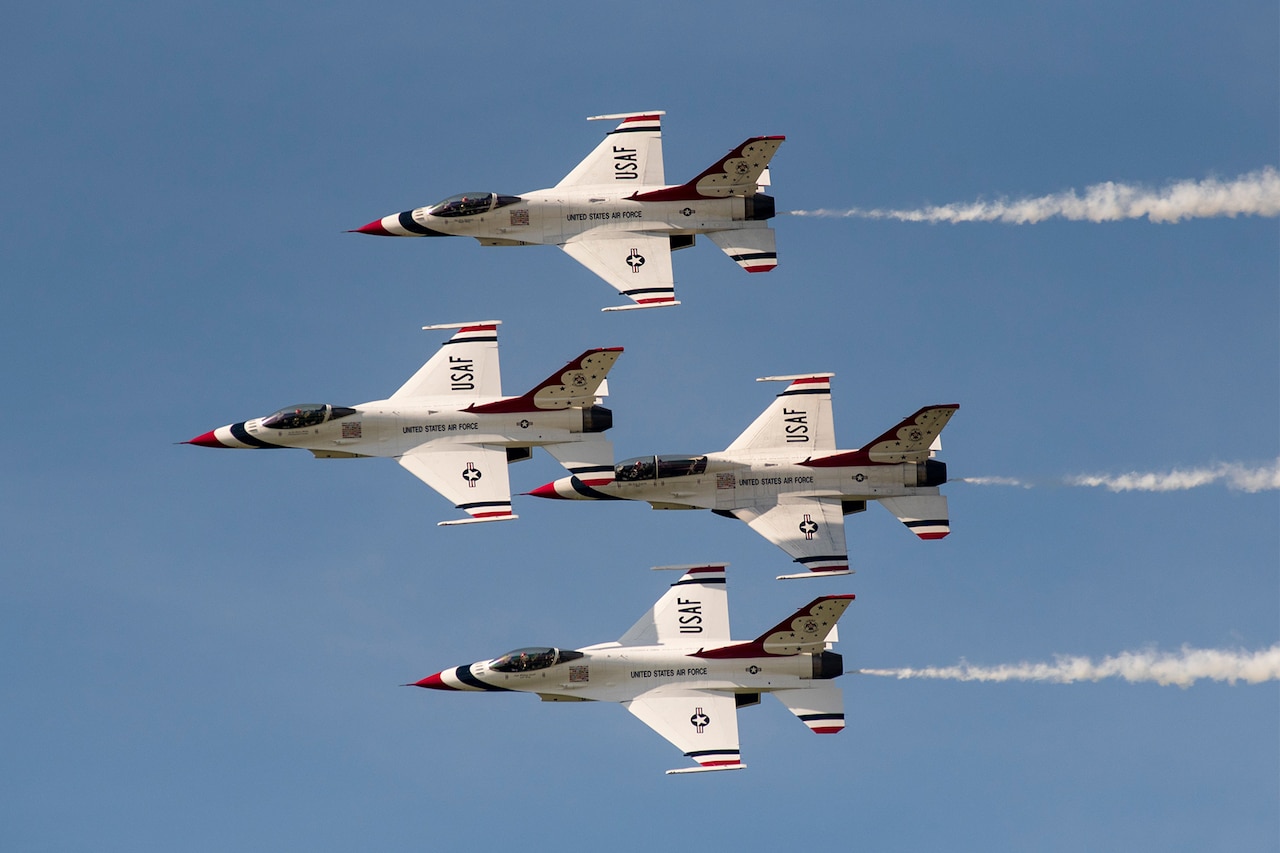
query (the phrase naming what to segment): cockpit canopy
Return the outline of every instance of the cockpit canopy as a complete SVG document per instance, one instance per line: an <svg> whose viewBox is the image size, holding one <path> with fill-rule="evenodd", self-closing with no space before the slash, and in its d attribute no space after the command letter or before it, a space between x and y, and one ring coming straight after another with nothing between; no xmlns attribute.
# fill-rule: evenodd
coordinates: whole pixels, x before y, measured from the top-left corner
<svg viewBox="0 0 1280 853"><path fill-rule="evenodd" d="M514 650L493 661L488 667L492 670L509 673L533 671L548 668L556 664L578 659L584 656L582 652L546 647L527 647Z"/></svg>
<svg viewBox="0 0 1280 853"><path fill-rule="evenodd" d="M347 407L337 407L326 404L299 404L281 409L263 419L262 426L269 429L286 430L298 429L316 426L330 420L334 420L354 414L357 410Z"/></svg>
<svg viewBox="0 0 1280 853"><path fill-rule="evenodd" d="M427 213L432 216L443 217L461 217L479 215L501 207L522 201L521 197L486 193L472 192L452 196L427 208Z"/></svg>
<svg viewBox="0 0 1280 853"><path fill-rule="evenodd" d="M615 480L620 481L640 481L701 474L706 470L707 456L643 456L625 460L615 466Z"/></svg>

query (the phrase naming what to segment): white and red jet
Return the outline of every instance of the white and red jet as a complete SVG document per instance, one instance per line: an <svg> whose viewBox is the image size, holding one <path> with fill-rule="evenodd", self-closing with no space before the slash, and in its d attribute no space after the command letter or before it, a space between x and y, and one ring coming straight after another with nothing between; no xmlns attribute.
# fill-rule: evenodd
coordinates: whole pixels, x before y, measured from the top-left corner
<svg viewBox="0 0 1280 853"><path fill-rule="evenodd" d="M570 468L572 475L542 486L527 494L552 499L646 501L656 509L704 509L742 520L810 571L779 578L809 577L811 573L848 574L849 568L843 516L865 510L868 501L878 501L921 539L939 539L950 533L947 500L938 490L947 480L945 464L931 457L941 448L940 433L959 406L951 404L924 407L862 448L844 451L836 450L830 391L831 373L765 377L757 381L790 381L785 391L724 451L697 456L654 455L628 459L610 468Z"/></svg>
<svg viewBox="0 0 1280 853"><path fill-rule="evenodd" d="M486 246L557 245L636 304L603 309L618 310L676 305L671 252L694 245L697 234L705 234L747 272L765 272L777 266L775 232L765 223L775 215L774 199L760 191L769 185L767 166L785 137L767 136L749 138L687 184L665 184L661 140L661 111L598 115L587 120L622 120L591 154L554 187L513 196L486 192L463 193L426 207L385 216L354 231L381 236L469 236Z"/></svg>
<svg viewBox="0 0 1280 853"><path fill-rule="evenodd" d="M758 704L762 693L771 693L816 734L833 734L845 728L842 690L830 681L843 673L842 657L830 649L837 639L836 624L855 596L831 595L819 597L752 641L731 641L725 580L725 564L667 567L685 570L682 576L635 625L616 641L570 650L548 647L520 648L494 659L448 669L416 682L416 686L440 690L536 693L544 701L613 701L621 704L698 764L667 773L744 769L739 748L737 709Z"/></svg>
<svg viewBox="0 0 1280 853"><path fill-rule="evenodd" d="M613 451L603 432L612 426L612 412L599 404L607 391L605 377L623 351L620 347L587 350L521 397L504 397L501 392L497 330L500 320L427 326L423 329L458 329L439 351L389 398L349 407L310 403L287 407L270 415L217 428L184 443L217 448L303 448L320 458L390 457L468 514L468 518L439 522L444 525L513 519L507 463L531 458L533 447L545 447L562 465L591 468L612 461Z"/></svg>

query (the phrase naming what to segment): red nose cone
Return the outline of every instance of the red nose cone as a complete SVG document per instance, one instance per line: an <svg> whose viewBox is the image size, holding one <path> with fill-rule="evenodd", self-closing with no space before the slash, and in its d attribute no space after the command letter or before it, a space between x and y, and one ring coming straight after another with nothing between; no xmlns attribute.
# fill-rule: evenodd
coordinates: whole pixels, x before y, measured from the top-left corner
<svg viewBox="0 0 1280 853"><path fill-rule="evenodd" d="M183 443L194 445L207 447L222 448L226 446L217 440L214 431L210 431Z"/></svg>
<svg viewBox="0 0 1280 853"><path fill-rule="evenodd" d="M450 690L453 689L444 683L439 672L414 683L415 686L432 689Z"/></svg>
<svg viewBox="0 0 1280 853"><path fill-rule="evenodd" d="M382 225L381 219L369 223L357 229L353 230L347 233L361 233L382 236L395 236L385 229Z"/></svg>
<svg viewBox="0 0 1280 853"><path fill-rule="evenodd" d="M545 498L558 499L562 497L556 491L554 482L542 485L531 491L524 493L525 495Z"/></svg>

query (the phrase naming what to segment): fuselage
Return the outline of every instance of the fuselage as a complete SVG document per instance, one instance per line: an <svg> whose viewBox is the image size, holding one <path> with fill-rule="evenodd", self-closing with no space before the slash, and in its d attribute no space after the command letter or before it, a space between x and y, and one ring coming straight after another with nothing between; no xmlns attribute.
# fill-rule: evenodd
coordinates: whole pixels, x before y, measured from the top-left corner
<svg viewBox="0 0 1280 853"><path fill-rule="evenodd" d="M842 672L840 656L833 652L774 655L761 654L750 643L741 643L708 651L702 646L621 646L616 643L605 643L570 651L548 648L519 649L499 658L448 669L417 682L417 686L448 690L532 692L554 701L624 701L657 688L698 689L750 694L809 687L817 680L834 678Z"/></svg>
<svg viewBox="0 0 1280 853"><path fill-rule="evenodd" d="M530 493L538 497L583 499L619 499L645 501L660 509L696 508L726 510L776 503L783 494L808 497L837 497L845 501L862 501L912 495L939 494L937 487L946 482L946 465L937 461L841 466L810 464L808 456L741 456L723 452L696 456L663 455L631 458L616 465L611 479L588 480L567 476Z"/></svg>
<svg viewBox="0 0 1280 853"><path fill-rule="evenodd" d="M459 441L522 448L573 441L583 433L605 430L608 410L601 407L495 413L478 413L432 405L432 401L380 400L352 407L306 404L286 408L267 416L220 427L188 442L202 446L253 449L274 448L303 448L322 458L365 457L397 457L426 443Z"/></svg>
<svg viewBox="0 0 1280 853"><path fill-rule="evenodd" d="M461 194L429 206L386 216L361 228L357 232L390 236L469 236L487 245L559 245L589 231L640 231L669 233L672 237L749 227L775 216L773 199L766 195L660 200L638 200L631 198L637 189L658 194L678 191L680 187L650 187L619 190L611 185L536 190L515 196L486 193Z"/></svg>

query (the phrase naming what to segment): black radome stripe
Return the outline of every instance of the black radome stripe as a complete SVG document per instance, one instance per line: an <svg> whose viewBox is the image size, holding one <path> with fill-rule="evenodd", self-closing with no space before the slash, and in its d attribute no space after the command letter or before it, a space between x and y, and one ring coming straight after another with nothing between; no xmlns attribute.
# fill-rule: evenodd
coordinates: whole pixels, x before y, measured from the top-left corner
<svg viewBox="0 0 1280 853"><path fill-rule="evenodd" d="M469 665L458 666L455 672L455 677L464 684L482 690L496 692L510 692L508 689L487 684L481 681L472 674Z"/></svg>
<svg viewBox="0 0 1280 853"><path fill-rule="evenodd" d="M414 220L412 215L413 211L406 211L398 214L398 221L401 227L408 231L425 236L447 236L443 232L439 232L421 225Z"/></svg>
<svg viewBox="0 0 1280 853"><path fill-rule="evenodd" d="M577 493L586 497L599 500L623 500L625 499L596 490L583 483L577 476L570 476L570 484Z"/></svg>
<svg viewBox="0 0 1280 853"><path fill-rule="evenodd" d="M284 446L270 443L249 434L245 427L245 423L242 422L231 425L230 429L233 437L242 443L255 448L268 449L284 449Z"/></svg>

